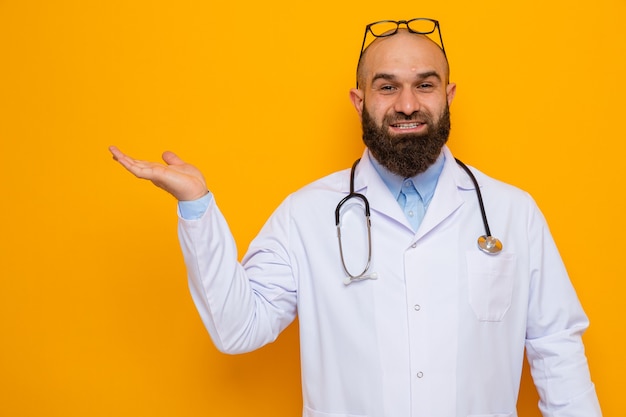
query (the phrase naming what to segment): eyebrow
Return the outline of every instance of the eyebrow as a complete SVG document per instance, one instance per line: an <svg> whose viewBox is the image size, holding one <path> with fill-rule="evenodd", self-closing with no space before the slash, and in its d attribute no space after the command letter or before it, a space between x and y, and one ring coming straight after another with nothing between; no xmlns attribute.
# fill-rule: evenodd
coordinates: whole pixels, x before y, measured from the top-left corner
<svg viewBox="0 0 626 417"><path fill-rule="evenodd" d="M392 74L382 73L378 73L374 75L372 79L372 83L373 83L380 79L388 81L394 81L396 78L396 76Z"/></svg>
<svg viewBox="0 0 626 417"><path fill-rule="evenodd" d="M441 81L441 77L438 72L433 70L434 71L428 71L423 73L417 74L417 78L420 79L425 79L427 78L434 77Z"/></svg>
<svg viewBox="0 0 626 417"><path fill-rule="evenodd" d="M393 81L397 79L397 75L386 73L376 73L372 79L372 83L380 79L388 81ZM433 70L434 71L428 71L421 73L416 74L416 79L421 80L429 78L434 77L441 81L441 77L438 72Z"/></svg>

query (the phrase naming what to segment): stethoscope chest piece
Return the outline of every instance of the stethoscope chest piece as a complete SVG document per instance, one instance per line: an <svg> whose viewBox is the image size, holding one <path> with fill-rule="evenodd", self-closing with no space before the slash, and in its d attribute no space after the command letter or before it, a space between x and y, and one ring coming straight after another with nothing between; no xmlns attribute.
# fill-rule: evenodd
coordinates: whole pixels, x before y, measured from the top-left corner
<svg viewBox="0 0 626 417"><path fill-rule="evenodd" d="M502 249L502 244L500 240L492 236L483 235L479 237L477 243L480 250L488 254L493 255L499 253Z"/></svg>

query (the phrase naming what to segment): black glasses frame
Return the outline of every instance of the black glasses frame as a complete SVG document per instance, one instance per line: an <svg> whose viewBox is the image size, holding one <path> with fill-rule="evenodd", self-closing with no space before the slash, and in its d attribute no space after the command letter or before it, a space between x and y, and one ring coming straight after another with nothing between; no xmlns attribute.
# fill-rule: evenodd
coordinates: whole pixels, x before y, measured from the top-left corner
<svg viewBox="0 0 626 417"><path fill-rule="evenodd" d="M440 46L447 60L447 57L442 36L439 22L436 20L428 18L414 18L409 20L401 20L397 21L391 20L384 20L371 23L366 26L358 61L357 62L357 89L358 87L358 70L365 47L368 33L369 33L376 38L384 37L388 37L396 34L400 28L400 25L405 25L407 30L411 33L426 35L430 35L437 30L440 42ZM386 24L391 24L389 23L396 24L395 29L389 30L381 34L377 34L372 28L377 25ZM433 28L427 31L422 30L418 30L410 25L415 22L429 22L433 24Z"/></svg>

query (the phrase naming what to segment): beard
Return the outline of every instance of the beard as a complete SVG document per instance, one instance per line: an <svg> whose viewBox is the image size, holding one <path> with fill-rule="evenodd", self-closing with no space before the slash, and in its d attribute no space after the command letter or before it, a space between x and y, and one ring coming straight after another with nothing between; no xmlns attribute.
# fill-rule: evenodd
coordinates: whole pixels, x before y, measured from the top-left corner
<svg viewBox="0 0 626 417"><path fill-rule="evenodd" d="M395 113L386 115L380 127L375 122L364 106L362 116L363 141L377 161L391 172L406 178L412 177L423 172L435 162L439 156L442 148L448 140L450 129L450 116L449 107L447 103L439 118L435 121L431 114L422 111L414 113L408 116L402 113ZM407 121L416 121L427 125L427 131L423 133L390 134L389 127L394 124Z"/></svg>

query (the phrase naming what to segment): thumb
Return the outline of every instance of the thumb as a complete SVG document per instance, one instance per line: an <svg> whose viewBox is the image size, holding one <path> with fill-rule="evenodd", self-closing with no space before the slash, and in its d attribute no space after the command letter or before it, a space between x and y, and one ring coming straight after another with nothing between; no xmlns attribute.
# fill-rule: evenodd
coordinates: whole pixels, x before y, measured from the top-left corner
<svg viewBox="0 0 626 417"><path fill-rule="evenodd" d="M174 153L170 151L165 151L162 155L162 159L169 165L181 165L185 163L185 162Z"/></svg>

